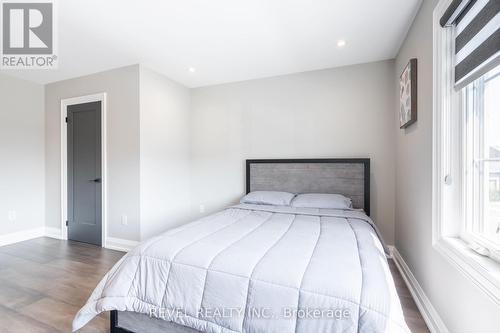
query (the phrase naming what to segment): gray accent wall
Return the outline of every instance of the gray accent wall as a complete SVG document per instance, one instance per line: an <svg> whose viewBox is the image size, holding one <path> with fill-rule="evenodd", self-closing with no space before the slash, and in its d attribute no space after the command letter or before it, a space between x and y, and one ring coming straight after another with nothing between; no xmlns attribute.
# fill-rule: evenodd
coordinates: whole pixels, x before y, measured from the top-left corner
<svg viewBox="0 0 500 333"><path fill-rule="evenodd" d="M45 208L44 204L45 194L44 190L45 182L44 172L45 168L44 143L44 86L8 76L0 72L0 202L0 235L15 233L44 227L45 217ZM15 210L15 214L9 213Z"/></svg>
<svg viewBox="0 0 500 333"><path fill-rule="evenodd" d="M134 65L46 85L45 92L46 152L46 223L48 227L60 228L61 197L60 140L60 103L61 99L107 92L107 155L108 177L107 181L108 195L107 215L108 219L108 236L116 238L131 240L140 240L140 196L139 175L140 159L139 152L140 148L139 95L139 65ZM122 215L127 215L127 225L122 225Z"/></svg>
<svg viewBox="0 0 500 333"><path fill-rule="evenodd" d="M433 248L432 241L432 154L433 52L432 45L433 41L432 22L433 11L438 1L434 0L425 0L422 5L396 58L396 72L393 81L398 84L399 75L410 58L418 58L418 122L404 130L394 127L396 143L396 206L395 245L447 327L450 332L458 333L475 332L498 332L498 307L454 266ZM398 104L394 104L394 119L397 119Z"/></svg>
<svg viewBox="0 0 500 333"><path fill-rule="evenodd" d="M397 123L394 117L394 101L397 89L394 83L394 62L390 60L344 67L192 89L191 112L192 212L200 217L199 206L203 205L207 212L213 212L238 201L245 192L245 159L274 158L320 158L343 157L371 157L372 179L372 215L388 244L393 244L395 187L394 180L395 167L394 158L395 144L394 140Z"/></svg>

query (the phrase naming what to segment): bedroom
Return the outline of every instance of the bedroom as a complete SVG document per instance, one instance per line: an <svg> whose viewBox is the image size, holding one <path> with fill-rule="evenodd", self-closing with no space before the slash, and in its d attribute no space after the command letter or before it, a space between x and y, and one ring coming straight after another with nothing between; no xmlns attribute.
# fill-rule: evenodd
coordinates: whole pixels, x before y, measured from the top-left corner
<svg viewBox="0 0 500 333"><path fill-rule="evenodd" d="M500 251L498 206L499 88L499 1L493 0L273 1L81 1L2 1L2 59L0 71L0 151L2 158L0 196L0 332L193 332L497 332L500 312Z"/></svg>

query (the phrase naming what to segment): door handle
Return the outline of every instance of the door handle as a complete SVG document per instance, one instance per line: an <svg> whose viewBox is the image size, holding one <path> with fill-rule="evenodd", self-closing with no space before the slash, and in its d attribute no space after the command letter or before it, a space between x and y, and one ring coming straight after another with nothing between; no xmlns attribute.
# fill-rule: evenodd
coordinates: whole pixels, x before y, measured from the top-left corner
<svg viewBox="0 0 500 333"><path fill-rule="evenodd" d="M101 183L101 178L97 178L93 179L89 180L89 181L97 183Z"/></svg>

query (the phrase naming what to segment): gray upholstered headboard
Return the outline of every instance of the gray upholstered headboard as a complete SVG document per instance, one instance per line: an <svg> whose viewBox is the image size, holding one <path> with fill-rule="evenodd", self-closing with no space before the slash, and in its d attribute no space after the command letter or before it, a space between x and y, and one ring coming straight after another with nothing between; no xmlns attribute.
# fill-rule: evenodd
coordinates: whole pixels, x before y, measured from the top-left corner
<svg viewBox="0 0 500 333"><path fill-rule="evenodd" d="M367 215L370 215L370 158L357 158L355 159L270 159L246 160L246 192L261 190L276 191L285 191L295 193L335 193L344 195L352 199L354 208L364 209Z"/></svg>

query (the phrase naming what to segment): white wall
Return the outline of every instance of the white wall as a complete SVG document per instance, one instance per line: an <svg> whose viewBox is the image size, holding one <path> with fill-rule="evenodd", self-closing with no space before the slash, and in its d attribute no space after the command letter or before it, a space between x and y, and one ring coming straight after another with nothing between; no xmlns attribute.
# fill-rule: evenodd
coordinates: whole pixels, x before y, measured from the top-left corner
<svg viewBox="0 0 500 333"><path fill-rule="evenodd" d="M193 212L198 212L199 205L205 205L208 213L236 202L244 193L244 160L250 158L287 158L370 157L372 161L372 215L388 243L393 244L394 204L394 128L396 124L393 116L395 94L393 60L249 81L192 89L191 149L192 157L192 198Z"/></svg>
<svg viewBox="0 0 500 333"><path fill-rule="evenodd" d="M396 208L395 245L399 251L444 321L450 332L457 333L464 332L498 332L498 322L499 308L432 247L432 100L433 96L432 67L432 13L437 0L425 0L400 50L396 60L396 71L394 79L396 84L400 73L410 58L418 58L418 121L406 130L396 130ZM393 116L396 120L397 111Z"/></svg>
<svg viewBox="0 0 500 333"><path fill-rule="evenodd" d="M53 83L46 85L45 98L46 143L46 223L49 227L60 228L61 196L60 149L61 145L60 134L60 99L107 92L107 121L108 207L107 211L108 223L108 236L131 240L140 240L140 222L139 149L140 142L139 135L140 128L139 115L139 65L134 65L73 79ZM121 215L128 215L128 225L121 225Z"/></svg>
<svg viewBox="0 0 500 333"><path fill-rule="evenodd" d="M245 158L328 157L370 157L372 161L372 214L388 243L393 243L394 206L394 124L393 111L395 95L394 84L394 61L380 62L195 89L190 90L142 66L132 66L47 85L46 90L46 194L47 226L58 228L60 224L60 99L102 92L108 92L108 236L132 240L142 240L200 215L199 205L206 205L206 214L236 202L244 192L244 162ZM128 226L121 225L121 215L128 215Z"/></svg>
<svg viewBox="0 0 500 333"><path fill-rule="evenodd" d="M108 204L107 210L108 222L108 237L130 240L143 240L169 228L189 220L190 214L189 120L190 90L142 66L135 65L46 85L46 181L46 212L47 227L60 228L60 100L66 98L106 92L108 112L107 124ZM128 225L122 225L122 215L127 215Z"/></svg>
<svg viewBox="0 0 500 333"><path fill-rule="evenodd" d="M190 104L190 93L189 89L170 80L166 77L141 66L140 71L140 173L141 239L146 239L150 237L189 220L190 214L190 161L189 150L190 130L189 126Z"/></svg>
<svg viewBox="0 0 500 333"><path fill-rule="evenodd" d="M0 74L0 154L1 158L0 167L0 234L6 234L44 227L45 215L44 198L45 200L44 185L44 89L43 85L32 83ZM9 211L16 211L16 221L9 221Z"/></svg>

